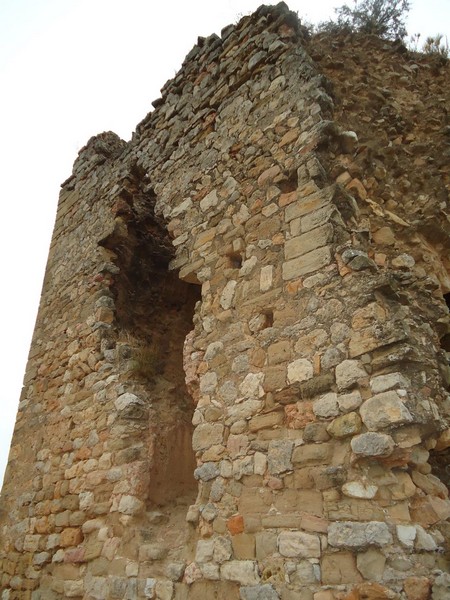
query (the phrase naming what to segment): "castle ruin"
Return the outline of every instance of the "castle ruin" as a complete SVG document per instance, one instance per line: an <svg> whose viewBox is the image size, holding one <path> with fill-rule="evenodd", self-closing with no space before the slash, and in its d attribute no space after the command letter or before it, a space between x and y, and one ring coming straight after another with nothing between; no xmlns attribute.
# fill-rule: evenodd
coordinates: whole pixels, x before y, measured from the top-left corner
<svg viewBox="0 0 450 600"><path fill-rule="evenodd" d="M444 600L450 598L449 420L450 416L450 236L449 65L435 58L410 54L399 44L363 35L310 36L284 3L260 9L216 35L200 39L127 144L111 132L92 137L76 158L72 174L62 187L37 320L0 503L0 600L114 599L205 600Z"/></svg>

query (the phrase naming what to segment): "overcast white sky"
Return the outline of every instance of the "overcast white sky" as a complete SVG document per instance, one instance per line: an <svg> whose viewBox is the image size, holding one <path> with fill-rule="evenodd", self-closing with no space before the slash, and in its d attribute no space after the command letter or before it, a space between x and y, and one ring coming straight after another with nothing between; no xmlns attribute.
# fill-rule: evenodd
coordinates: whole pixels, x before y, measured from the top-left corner
<svg viewBox="0 0 450 600"><path fill-rule="evenodd" d="M0 0L0 157L2 224L0 236L1 294L0 302L0 485L5 467L31 337L35 318L56 209L60 183L69 176L77 152L91 136L102 131L112 130L128 140L135 126L151 110L151 101L159 97L159 90L176 72L199 35L208 36L256 9L262 2L258 0L192 0L159 2L145 0ZM421 32L422 38L440 32L450 34L450 0L413 0L407 29L411 33ZM290 0L289 7L310 22L324 20L333 15L333 8L342 4L344 0L321 0L311 1Z"/></svg>

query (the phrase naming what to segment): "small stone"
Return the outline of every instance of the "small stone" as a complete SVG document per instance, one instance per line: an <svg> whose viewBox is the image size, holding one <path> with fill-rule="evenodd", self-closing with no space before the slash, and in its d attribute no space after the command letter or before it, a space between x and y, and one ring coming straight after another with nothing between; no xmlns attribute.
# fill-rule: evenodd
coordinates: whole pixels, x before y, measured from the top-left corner
<svg viewBox="0 0 450 600"><path fill-rule="evenodd" d="M371 547L368 551L357 554L357 568L364 578L370 581L379 581L382 579L386 562L386 557L379 551Z"/></svg>
<svg viewBox="0 0 450 600"><path fill-rule="evenodd" d="M397 536L399 540L405 547L409 548L413 548L415 539L417 534L416 528L412 525L397 525L396 528Z"/></svg>
<svg viewBox="0 0 450 600"><path fill-rule="evenodd" d="M141 512L144 507L144 503L140 500L134 496L129 495L125 495L121 497L118 508L118 512L128 515L135 515Z"/></svg>
<svg viewBox="0 0 450 600"><path fill-rule="evenodd" d="M274 440L269 443L268 458L268 470L271 475L275 475L283 473L293 469L292 460L292 456L294 445L294 441L284 440Z"/></svg>
<svg viewBox="0 0 450 600"><path fill-rule="evenodd" d="M240 592L240 596L241 600L279 600L279 596L273 587L269 584L264 584L256 586L247 586L241 587Z"/></svg>
<svg viewBox="0 0 450 600"><path fill-rule="evenodd" d="M224 425L217 423L204 423L197 426L194 431L192 439L192 447L195 452L207 449L213 445L223 443Z"/></svg>
<svg viewBox="0 0 450 600"><path fill-rule="evenodd" d="M260 279L260 291L265 292L269 290L272 286L273 282L273 274L274 268L272 265L268 265L261 268Z"/></svg>
<svg viewBox="0 0 450 600"><path fill-rule="evenodd" d="M305 359L298 359L288 364L287 376L289 384L306 381L312 378L314 374L313 365L309 360Z"/></svg>
<svg viewBox="0 0 450 600"><path fill-rule="evenodd" d="M289 557L316 558L320 558L320 540L318 535L309 534L301 532L289 531L284 531L278 537L278 545L279 551L282 556Z"/></svg>
<svg viewBox="0 0 450 600"><path fill-rule="evenodd" d="M383 457L390 456L394 450L395 444L391 436L383 433L368 432L355 436L351 441L351 448L354 453L361 456L378 456Z"/></svg>
<svg viewBox="0 0 450 600"><path fill-rule="evenodd" d="M81 580L70 580L64 582L64 593L65 597L71 598L76 597L80 597L84 595L84 582Z"/></svg>
<svg viewBox="0 0 450 600"><path fill-rule="evenodd" d="M374 498L378 490L377 486L364 483L360 481L353 481L347 483L342 486L342 491L346 496L356 498L370 499Z"/></svg>
<svg viewBox="0 0 450 600"><path fill-rule="evenodd" d="M362 423L360 416L356 412L352 412L341 416L333 420L327 428L327 432L333 437L338 438L344 438L359 433L361 429Z"/></svg>
<svg viewBox="0 0 450 600"><path fill-rule="evenodd" d="M244 586L249 586L256 585L259 581L258 569L256 561L244 560L232 560L221 565L220 574L222 579L234 581Z"/></svg>
<svg viewBox="0 0 450 600"><path fill-rule="evenodd" d="M352 387L359 379L367 377L367 372L363 369L358 361L354 360L344 360L343 362L336 366L336 382L339 390L345 390Z"/></svg>
<svg viewBox="0 0 450 600"><path fill-rule="evenodd" d="M221 295L220 299L220 303L221 307L225 310L230 309L233 304L234 297L235 291L237 285L237 281L233 280L227 281L227 283Z"/></svg>
<svg viewBox="0 0 450 600"><path fill-rule="evenodd" d="M388 391L377 395L365 401L361 407L360 411L363 422L369 430L376 430L395 425L398 425L410 422L414 419L396 392L392 391Z"/></svg>
<svg viewBox="0 0 450 600"><path fill-rule="evenodd" d="M380 393L396 388L407 388L410 386L410 382L405 376L398 372L393 372L395 373L390 373L373 377L370 382L370 386L373 393L376 394Z"/></svg>
<svg viewBox="0 0 450 600"><path fill-rule="evenodd" d="M414 259L411 255L404 253L403 253L394 258L391 263L393 267L403 269L409 269L413 268L415 264L415 260Z"/></svg>
<svg viewBox="0 0 450 600"><path fill-rule="evenodd" d="M450 596L450 574L442 572L435 578L432 588L432 600L447 600Z"/></svg>
<svg viewBox="0 0 450 600"><path fill-rule="evenodd" d="M214 462L208 462L203 464L195 469L194 474L195 479L204 481L208 481L220 475L220 473L218 464Z"/></svg>
<svg viewBox="0 0 450 600"><path fill-rule="evenodd" d="M138 397L134 394L130 393L124 393L118 397L115 401L115 406L118 411L128 411L136 407L141 407L146 404Z"/></svg>
<svg viewBox="0 0 450 600"><path fill-rule="evenodd" d="M358 390L354 390L354 391L347 394L341 394L337 396L337 400L339 408L341 412L346 413L353 411L358 408L362 403L362 399L361 394Z"/></svg>
<svg viewBox="0 0 450 600"><path fill-rule="evenodd" d="M435 551L437 549L437 545L435 541L431 535L425 531L423 527L419 525L416 525L417 536L415 542L415 550Z"/></svg>
<svg viewBox="0 0 450 600"><path fill-rule="evenodd" d="M429 579L425 577L416 577L408 577L404 582L404 590L406 594L408 600L430 600L431 595L431 583Z"/></svg>
<svg viewBox="0 0 450 600"><path fill-rule="evenodd" d="M231 535L236 535L242 533L244 530L244 520L242 516L243 515L234 515L228 519L227 523L227 527Z"/></svg>
<svg viewBox="0 0 450 600"><path fill-rule="evenodd" d="M267 53L263 51L259 51L252 56L248 62L248 69L251 70L253 69L263 61L267 58Z"/></svg>
<svg viewBox="0 0 450 600"><path fill-rule="evenodd" d="M313 411L315 415L319 417L326 418L337 416L339 414L339 410L337 400L337 393L331 392L322 396L317 400L313 401Z"/></svg>
<svg viewBox="0 0 450 600"><path fill-rule="evenodd" d="M353 131L343 131L338 135L340 145L343 153L352 153L356 150L358 142L358 138L357 134Z"/></svg>
<svg viewBox="0 0 450 600"><path fill-rule="evenodd" d="M195 559L196 563L202 563L212 561L213 557L214 545L214 539L208 539L206 540L200 540L197 542L197 546L195 555Z"/></svg>
<svg viewBox="0 0 450 600"><path fill-rule="evenodd" d="M262 386L264 379L264 373L248 373L239 387L240 393L246 398L261 398L264 394L264 390Z"/></svg>

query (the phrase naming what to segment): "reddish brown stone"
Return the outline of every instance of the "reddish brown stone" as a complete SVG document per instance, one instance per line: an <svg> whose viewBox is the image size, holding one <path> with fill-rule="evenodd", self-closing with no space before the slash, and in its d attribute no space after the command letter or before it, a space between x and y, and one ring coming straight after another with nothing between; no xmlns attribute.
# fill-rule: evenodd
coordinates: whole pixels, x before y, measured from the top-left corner
<svg viewBox="0 0 450 600"><path fill-rule="evenodd" d="M242 533L244 530L244 520L242 515L235 515L231 517L230 517L227 522L227 527L231 535L236 535Z"/></svg>
<svg viewBox="0 0 450 600"><path fill-rule="evenodd" d="M431 595L431 583L429 579L424 577L410 577L405 580L404 585L404 590L408 599L409 600L429 600Z"/></svg>

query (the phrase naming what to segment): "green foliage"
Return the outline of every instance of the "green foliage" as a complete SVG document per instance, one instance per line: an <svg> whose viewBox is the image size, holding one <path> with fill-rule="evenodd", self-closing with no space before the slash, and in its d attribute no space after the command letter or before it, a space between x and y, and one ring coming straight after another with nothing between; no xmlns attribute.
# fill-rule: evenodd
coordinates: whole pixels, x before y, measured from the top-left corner
<svg viewBox="0 0 450 600"><path fill-rule="evenodd" d="M410 4L408 0L354 0L352 7L345 4L335 10L337 16L337 20L332 20L325 23L320 26L321 30L330 32L337 31L359 32L377 35L387 39L402 39L406 36L405 19L410 8Z"/></svg>

